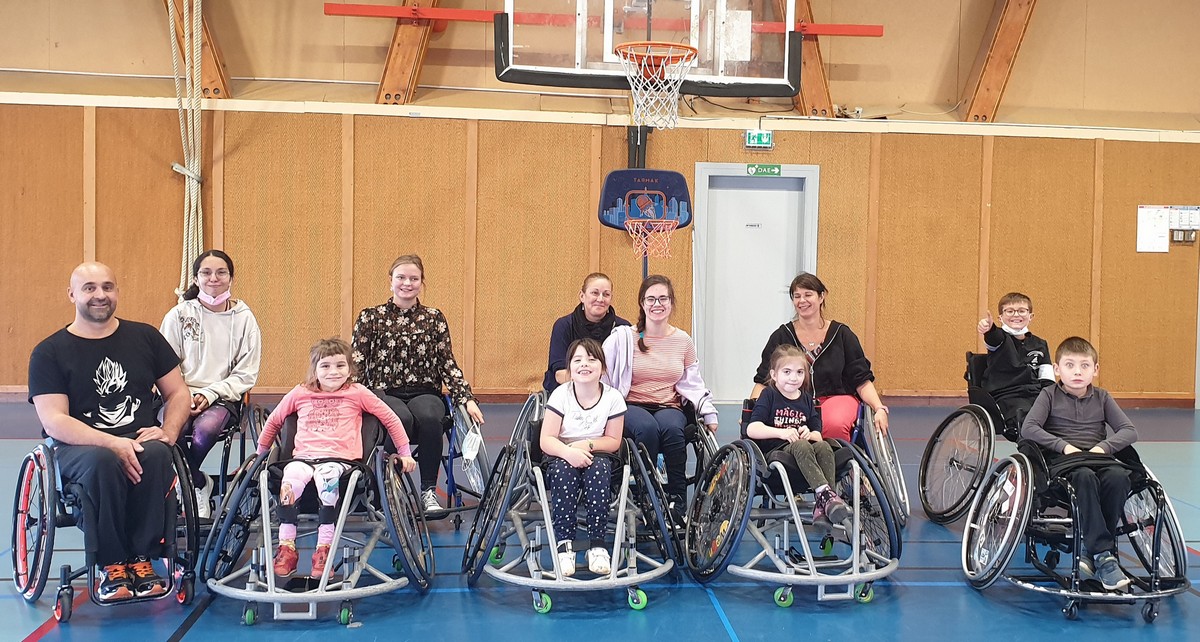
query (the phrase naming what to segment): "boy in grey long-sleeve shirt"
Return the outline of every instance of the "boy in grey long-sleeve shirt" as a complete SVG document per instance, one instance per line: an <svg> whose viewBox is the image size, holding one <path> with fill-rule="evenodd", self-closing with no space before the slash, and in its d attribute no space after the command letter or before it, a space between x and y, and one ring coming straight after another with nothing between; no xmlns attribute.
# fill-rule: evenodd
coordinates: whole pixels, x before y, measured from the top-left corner
<svg viewBox="0 0 1200 642"><path fill-rule="evenodd" d="M1079 337L1069 337L1056 349L1054 370L1060 382L1042 390L1026 417L1021 430L1022 437L1030 440L1047 450L1046 458L1052 473L1066 478L1075 491L1079 512L1074 518L1086 550L1078 552L1081 579L1098 579L1106 590L1119 590L1131 584L1116 558L1116 533L1131 486L1128 469L1114 459L1114 454L1137 441L1136 429L1108 392L1090 385L1098 370L1098 355L1091 343ZM1108 437L1106 425L1114 430Z"/></svg>

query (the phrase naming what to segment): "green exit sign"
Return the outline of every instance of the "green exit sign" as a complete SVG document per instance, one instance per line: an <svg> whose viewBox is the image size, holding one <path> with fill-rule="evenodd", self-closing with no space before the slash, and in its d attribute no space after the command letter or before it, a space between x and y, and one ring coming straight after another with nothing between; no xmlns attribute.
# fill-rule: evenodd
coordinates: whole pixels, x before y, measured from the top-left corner
<svg viewBox="0 0 1200 642"><path fill-rule="evenodd" d="M745 135L745 147L749 149L773 149L774 145L773 138L773 132L764 130L746 130Z"/></svg>
<svg viewBox="0 0 1200 642"><path fill-rule="evenodd" d="M777 164L746 164L746 173L751 176L770 176L777 177L781 176L781 165Z"/></svg>

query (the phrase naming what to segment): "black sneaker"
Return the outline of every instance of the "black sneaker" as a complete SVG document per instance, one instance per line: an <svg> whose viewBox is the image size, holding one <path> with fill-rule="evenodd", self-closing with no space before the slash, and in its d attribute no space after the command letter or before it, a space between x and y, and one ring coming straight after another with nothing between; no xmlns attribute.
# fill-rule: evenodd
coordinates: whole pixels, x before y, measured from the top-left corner
<svg viewBox="0 0 1200 642"><path fill-rule="evenodd" d="M166 581L156 573L150 560L143 556L132 559L128 565L128 570L133 574L133 588L137 597L152 597L161 595L167 591Z"/></svg>
<svg viewBox="0 0 1200 642"><path fill-rule="evenodd" d="M686 518L688 507L686 498L682 495L669 495L667 505L668 523L676 528L684 528L686 525Z"/></svg>
<svg viewBox="0 0 1200 642"><path fill-rule="evenodd" d="M135 595L132 581L125 564L120 563L107 565L99 569L98 574L99 583L96 589L97 598L104 602L113 602L131 599Z"/></svg>

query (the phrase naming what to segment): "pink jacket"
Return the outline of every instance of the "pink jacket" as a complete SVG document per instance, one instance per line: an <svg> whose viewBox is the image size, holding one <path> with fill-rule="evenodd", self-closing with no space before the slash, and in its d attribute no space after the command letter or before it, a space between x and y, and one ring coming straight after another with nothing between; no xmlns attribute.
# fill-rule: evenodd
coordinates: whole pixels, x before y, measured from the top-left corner
<svg viewBox="0 0 1200 642"><path fill-rule="evenodd" d="M362 413L367 412L377 417L389 433L401 456L410 456L409 440L402 422L386 404L361 384L353 383L335 392L312 391L301 384L292 389L269 416L258 441L258 454L267 452L283 424L285 418L294 413L298 415L297 428L292 457L300 459L337 458L358 461L362 456Z"/></svg>
<svg viewBox="0 0 1200 642"><path fill-rule="evenodd" d="M617 389L623 397L627 397L631 386L632 378L633 351L637 349L636 344L636 328L629 326L616 326L603 345L607 371L601 380ZM700 371L699 361L686 368L681 378L675 385L675 390L694 405L705 424L717 424L717 411L712 400L712 395L703 382Z"/></svg>

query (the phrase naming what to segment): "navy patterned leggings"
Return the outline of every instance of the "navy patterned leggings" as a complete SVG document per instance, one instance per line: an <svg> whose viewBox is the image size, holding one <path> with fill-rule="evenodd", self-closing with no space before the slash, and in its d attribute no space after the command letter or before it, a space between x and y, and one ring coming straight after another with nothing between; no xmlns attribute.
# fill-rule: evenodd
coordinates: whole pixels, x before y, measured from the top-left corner
<svg viewBox="0 0 1200 642"><path fill-rule="evenodd" d="M551 510L555 535L559 542L574 540L576 533L576 513L580 498L580 488L582 484L582 500L587 509L588 534L590 541L589 548L603 547L609 509L612 463L611 457L597 453L591 465L584 468L575 468L561 458L547 455L546 462Z"/></svg>

